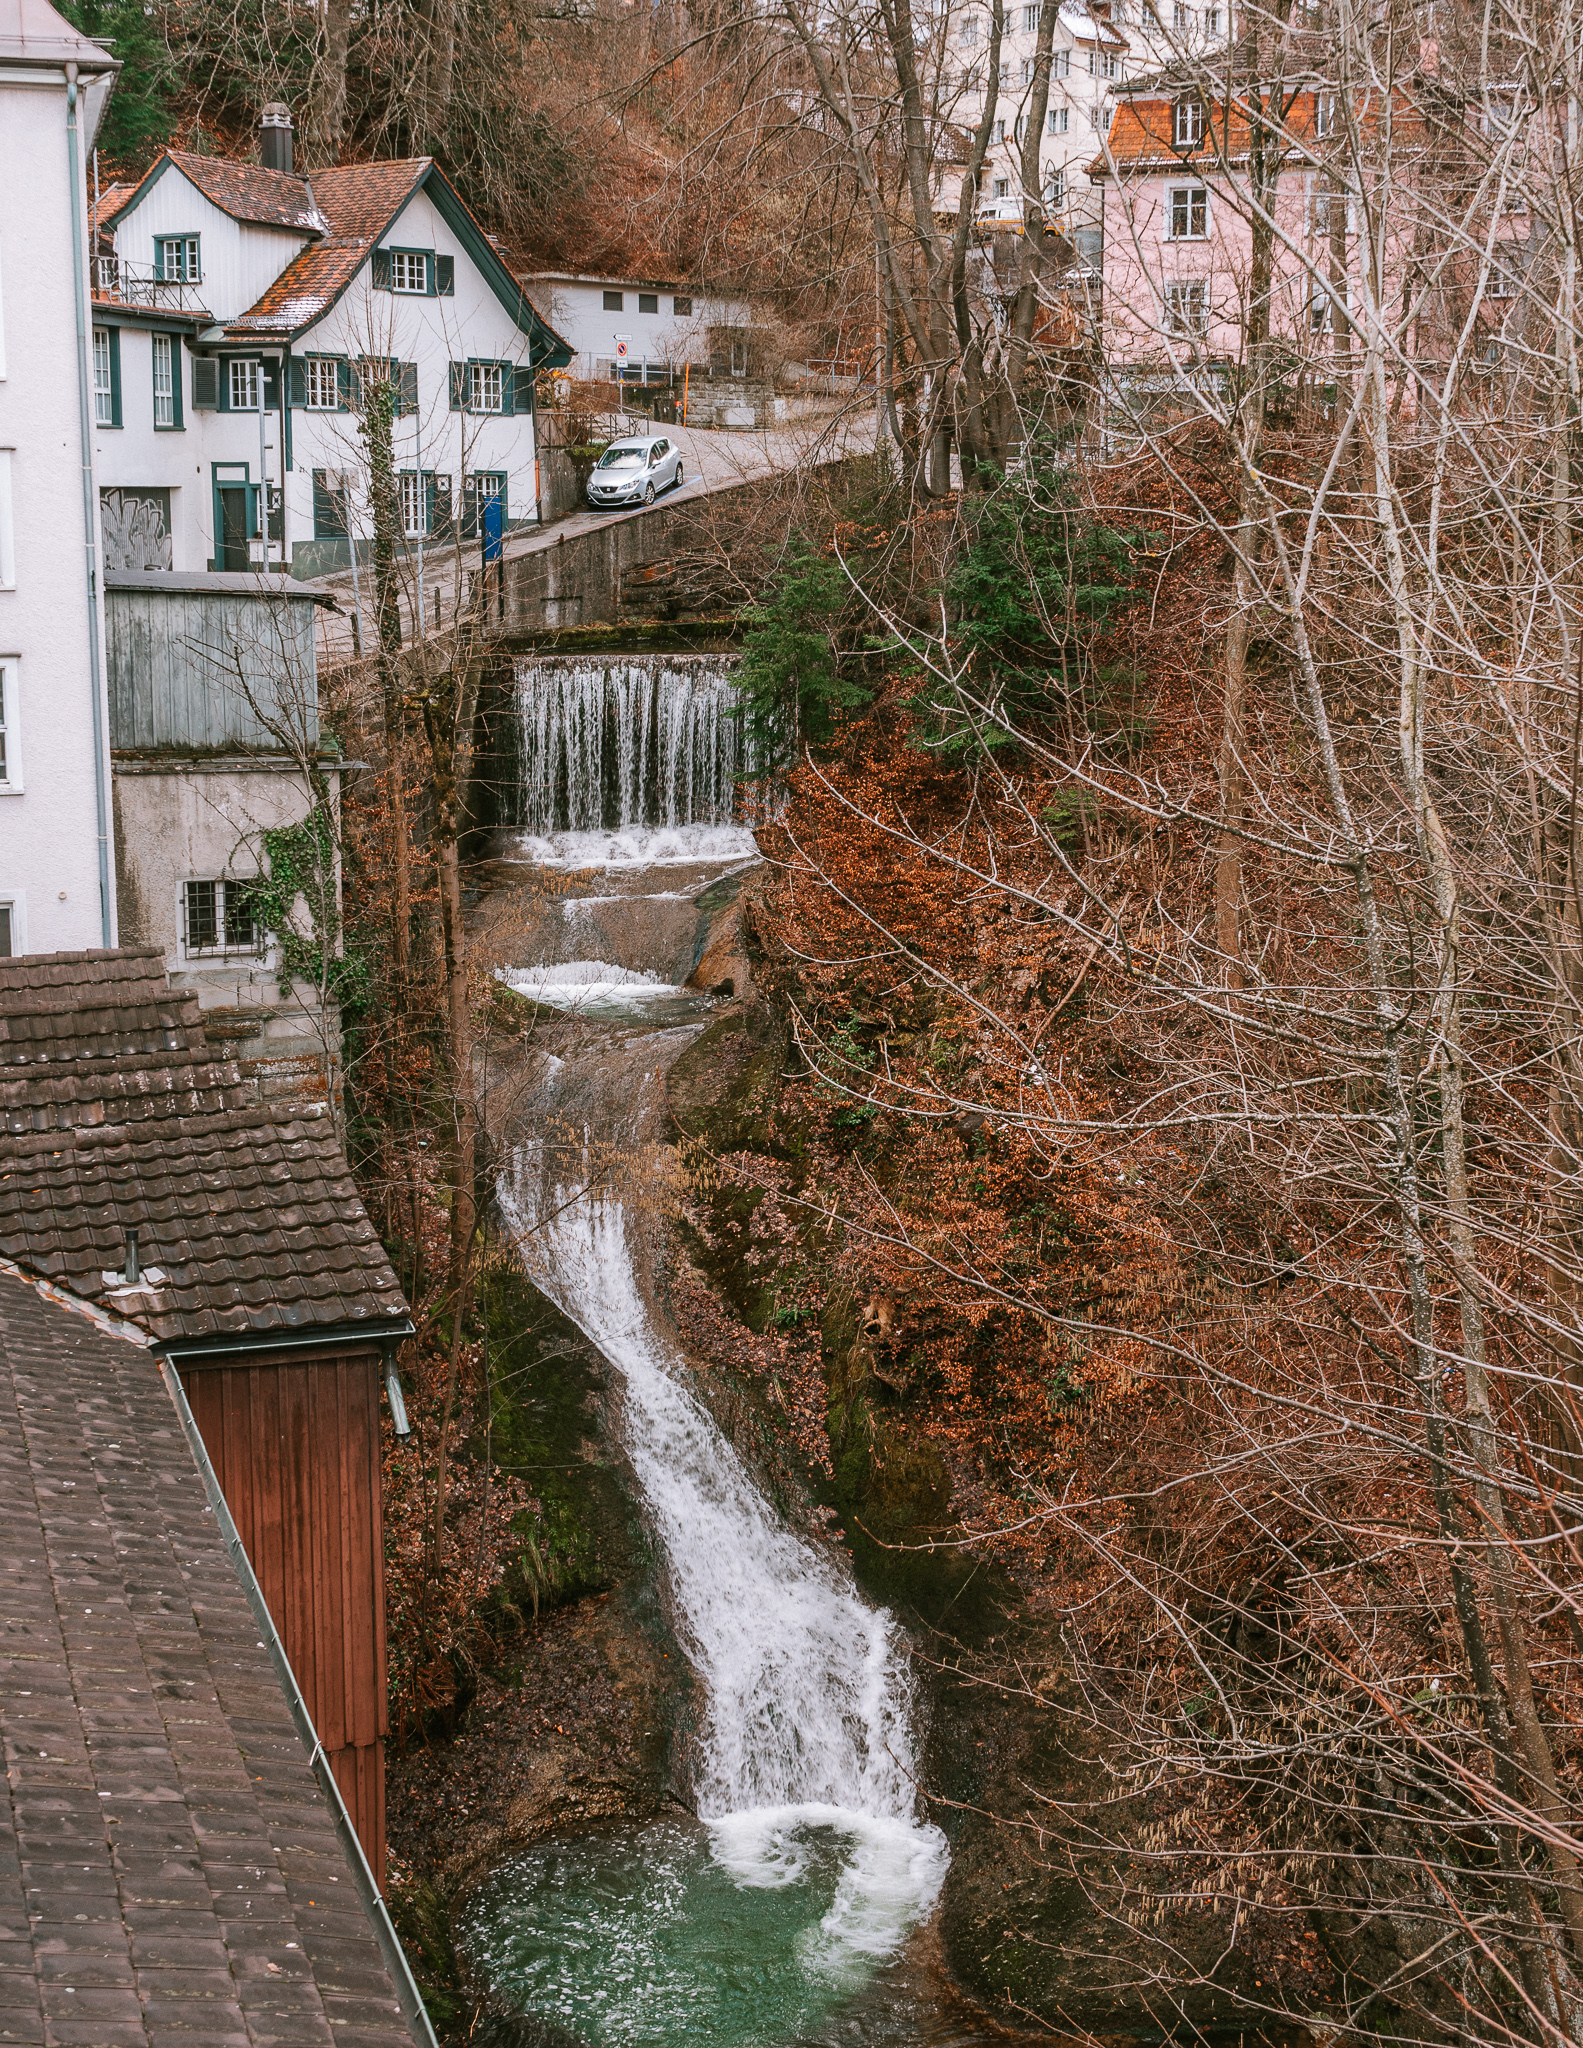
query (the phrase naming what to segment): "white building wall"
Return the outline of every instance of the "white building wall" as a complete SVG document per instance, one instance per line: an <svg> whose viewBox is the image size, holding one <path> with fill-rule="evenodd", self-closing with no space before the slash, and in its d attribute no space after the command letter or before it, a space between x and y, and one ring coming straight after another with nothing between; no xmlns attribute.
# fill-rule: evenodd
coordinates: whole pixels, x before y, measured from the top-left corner
<svg viewBox="0 0 1583 2048"><path fill-rule="evenodd" d="M747 326L751 312L746 302L694 295L684 287L664 286L651 281L542 273L524 279L525 288L544 319L575 352L568 374L584 379L609 378L618 336L629 336L628 370L708 363L710 326ZM619 293L623 303L619 309L605 307L605 296ZM640 310L645 296L657 301L654 313ZM691 305L691 312L676 313L677 298Z"/></svg>
<svg viewBox="0 0 1583 2048"><path fill-rule="evenodd" d="M218 322L233 319L256 301L310 238L288 230L238 223L207 199L174 164L169 164L138 205L115 223L115 253L145 273L153 269L156 242L167 235L200 235L201 278L197 298Z"/></svg>
<svg viewBox="0 0 1583 2048"><path fill-rule="evenodd" d="M417 193L379 245L423 249L454 258L455 295L426 299L372 289L368 263L326 314L292 343L293 354L392 358L417 364L418 411L395 421L395 466L450 478L453 507L460 512L463 476L479 470L506 474L508 519L514 524L537 518L536 450L532 415L484 416L451 411L449 364L473 358L527 365L529 340L488 285L426 193ZM151 335L143 327L121 327L122 426L97 430L101 486L114 491L160 490L171 493L172 568L197 571L216 566L215 466L250 483L284 488L285 560L307 575L335 565L315 543L313 470L350 471L359 482L366 471L366 453L355 414L291 408L287 448L278 409L263 415L262 450L259 413L193 409L191 353L183 354L183 428L173 432L154 428ZM217 323L236 318L265 291L303 245L294 233L242 228L211 207L204 223L205 297ZM272 268L248 258L246 299L221 300L219 279L243 276L243 240L275 248ZM141 220L168 186L202 199L173 171L162 178L132 219ZM364 491L354 489L353 522L366 541L371 532ZM134 238L152 257L154 231L144 223ZM160 226L181 233L177 207ZM268 548L272 565L282 560L278 540ZM262 566L263 548L253 547L253 562Z"/></svg>
<svg viewBox="0 0 1583 2048"><path fill-rule="evenodd" d="M115 942L115 903L101 901L93 731L97 720L108 775L108 734L102 663L96 691L90 654L90 628L96 627L102 651L102 606L90 590L84 527L78 372L64 76L0 70L0 190L12 198L0 215L0 470L9 470L9 507L0 501L0 536L11 530L0 595L0 655L7 672L7 751L13 779L0 786L0 900L13 906L12 948L36 952L92 948ZM79 193L81 248L87 249L86 207Z"/></svg>

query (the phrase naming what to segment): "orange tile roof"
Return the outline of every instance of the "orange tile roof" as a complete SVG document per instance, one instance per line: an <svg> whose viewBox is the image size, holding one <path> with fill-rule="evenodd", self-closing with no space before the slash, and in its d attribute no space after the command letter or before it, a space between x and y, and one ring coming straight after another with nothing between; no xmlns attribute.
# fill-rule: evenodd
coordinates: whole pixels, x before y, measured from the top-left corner
<svg viewBox="0 0 1583 2048"><path fill-rule="evenodd" d="M311 192L328 230L323 238L301 251L253 306L228 326L227 333L289 335L321 316L351 281L366 256L431 169L432 159L424 157L326 169L313 175Z"/></svg>
<svg viewBox="0 0 1583 2048"><path fill-rule="evenodd" d="M1161 87L1125 96L1115 110L1109 135L1108 157L1102 153L1087 167L1090 177L1108 176L1112 162L1121 171L1192 169L1208 176L1222 161L1245 159L1251 144L1247 100L1238 94L1228 104L1223 97L1207 99L1205 132L1197 146L1183 147L1173 143L1173 110L1184 91ZM1295 162L1303 160L1304 146L1314 143L1316 90L1307 87L1291 95L1283 123ZM1397 93L1396 133L1415 131L1421 120L1420 110L1406 93ZM1371 105L1363 114L1366 128L1378 124L1378 108Z"/></svg>
<svg viewBox="0 0 1583 2048"><path fill-rule="evenodd" d="M169 167L177 168L213 205L237 220L292 230L305 235L322 235L326 226L306 179L229 159L166 149L136 187L125 189L128 195L113 209L101 208L104 224L114 220Z"/></svg>

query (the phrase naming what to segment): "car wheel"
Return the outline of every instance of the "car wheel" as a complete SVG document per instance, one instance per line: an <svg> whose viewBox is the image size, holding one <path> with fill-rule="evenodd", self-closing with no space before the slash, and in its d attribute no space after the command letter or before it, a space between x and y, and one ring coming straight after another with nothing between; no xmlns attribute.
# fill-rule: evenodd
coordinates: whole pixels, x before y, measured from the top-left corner
<svg viewBox="0 0 1583 2048"><path fill-rule="evenodd" d="M684 464L678 459L674 476L674 486L679 489L685 481Z"/></svg>
<svg viewBox="0 0 1583 2048"><path fill-rule="evenodd" d="M644 493L644 501L646 505L653 505L655 498L655 488L652 481L646 485Z"/></svg>

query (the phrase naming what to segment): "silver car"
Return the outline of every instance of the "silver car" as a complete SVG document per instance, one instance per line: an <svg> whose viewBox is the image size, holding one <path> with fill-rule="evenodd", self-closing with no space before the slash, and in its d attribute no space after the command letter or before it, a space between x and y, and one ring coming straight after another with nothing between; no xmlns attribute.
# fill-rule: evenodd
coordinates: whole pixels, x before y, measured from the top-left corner
<svg viewBox="0 0 1583 2048"><path fill-rule="evenodd" d="M613 441L600 457L586 490L590 506L597 509L652 503L659 492L681 485L685 479L681 452L671 440L661 437L650 439Z"/></svg>

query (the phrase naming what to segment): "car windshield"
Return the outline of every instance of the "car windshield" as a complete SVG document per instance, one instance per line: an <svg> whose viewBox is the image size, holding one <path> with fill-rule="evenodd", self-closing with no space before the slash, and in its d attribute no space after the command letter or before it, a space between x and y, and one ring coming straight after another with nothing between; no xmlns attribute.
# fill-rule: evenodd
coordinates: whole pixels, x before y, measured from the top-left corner
<svg viewBox="0 0 1583 2048"><path fill-rule="evenodd" d="M601 469L632 469L644 467L645 449L641 446L619 445L608 448L600 458L597 466Z"/></svg>

